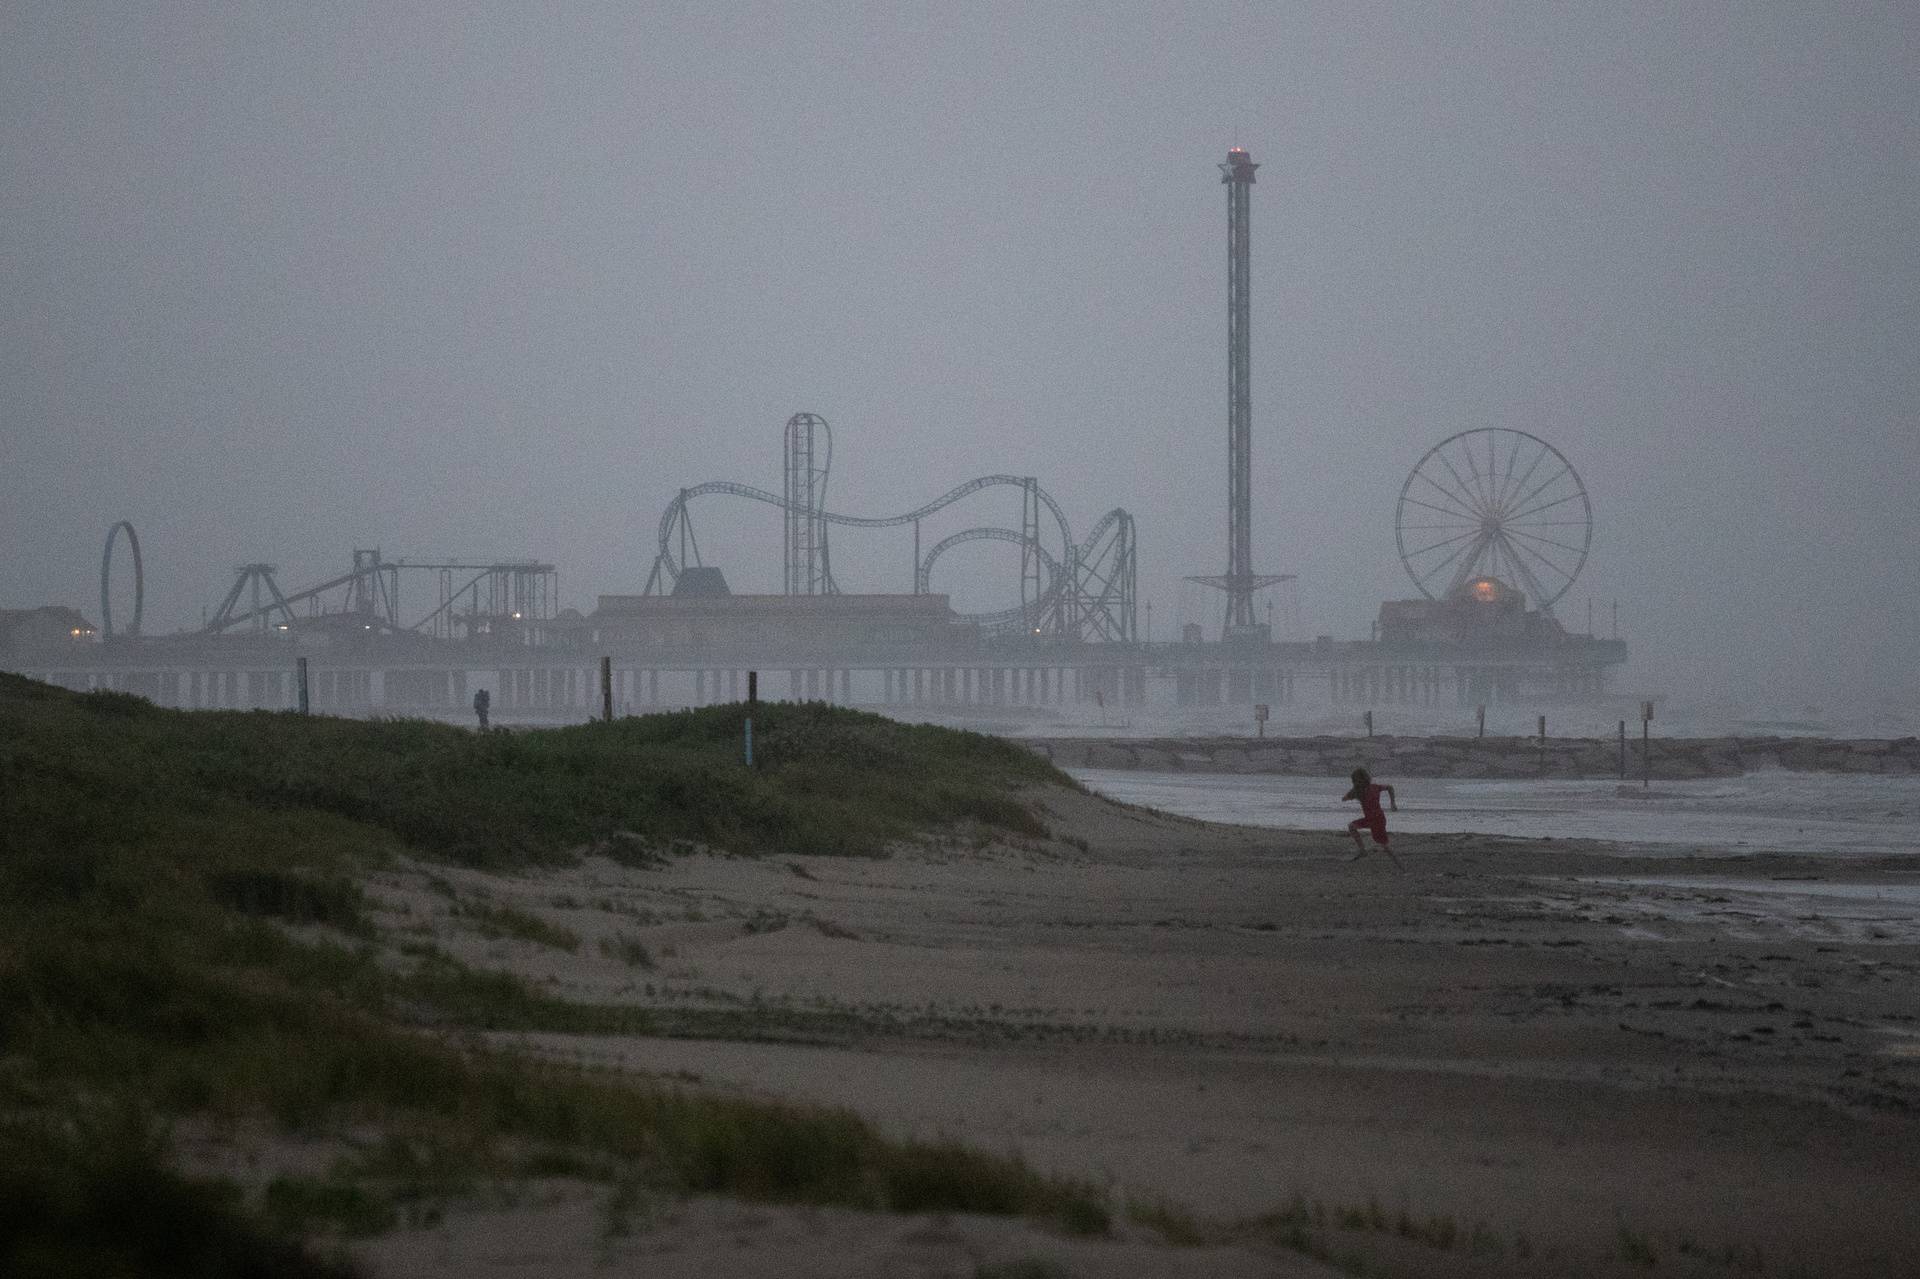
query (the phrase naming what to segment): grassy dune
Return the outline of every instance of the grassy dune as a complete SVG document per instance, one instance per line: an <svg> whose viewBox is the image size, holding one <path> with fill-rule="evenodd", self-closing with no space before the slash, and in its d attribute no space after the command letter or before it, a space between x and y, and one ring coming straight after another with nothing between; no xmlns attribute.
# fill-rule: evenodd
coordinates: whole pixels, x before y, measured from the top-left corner
<svg viewBox="0 0 1920 1279"><path fill-rule="evenodd" d="M664 1193L710 1191L758 1199L905 1210L944 1209L1048 1216L1081 1231L1105 1229L1105 1209L1086 1187L1039 1176L1013 1160L952 1147L887 1142L849 1113L734 1101L537 1063L476 1047L471 1030L504 1026L645 1030L615 1010L570 1006L503 973L475 971L445 957L405 961L370 922L356 878L399 855L494 869L568 863L589 850L644 860L692 845L735 853L883 854L889 843L964 824L1032 838L1047 832L1016 796L1020 787L1070 783L1040 760L995 740L817 706L762 706L752 773L738 763L739 708L719 708L559 730L481 736L428 723L372 723L265 713L178 713L116 694L78 695L0 675L0 1273L334 1273L338 1266L297 1252L288 1241L315 1230L370 1231L487 1182L561 1174ZM322 1178L280 1178L256 1192L183 1178L168 1169L167 1129L188 1117L311 1136L357 1133L352 1156Z"/></svg>

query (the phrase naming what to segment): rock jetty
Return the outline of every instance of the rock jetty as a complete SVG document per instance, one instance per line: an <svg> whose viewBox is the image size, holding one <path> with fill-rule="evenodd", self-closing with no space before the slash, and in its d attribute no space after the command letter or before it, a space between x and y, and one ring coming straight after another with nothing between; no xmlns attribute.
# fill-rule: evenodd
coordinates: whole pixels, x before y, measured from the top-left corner
<svg viewBox="0 0 1920 1279"><path fill-rule="evenodd" d="M1534 778L1604 778L1621 776L1619 742L1615 739L1505 737L1236 737L1111 739L1046 737L1019 740L1060 767L1343 777L1360 765L1385 777ZM1651 777L1664 780L1734 776L1769 770L1808 772L1907 775L1920 774L1920 738L1844 740L1816 738L1718 737L1652 739L1649 766ZM1641 742L1628 738L1625 775L1632 780L1644 774Z"/></svg>

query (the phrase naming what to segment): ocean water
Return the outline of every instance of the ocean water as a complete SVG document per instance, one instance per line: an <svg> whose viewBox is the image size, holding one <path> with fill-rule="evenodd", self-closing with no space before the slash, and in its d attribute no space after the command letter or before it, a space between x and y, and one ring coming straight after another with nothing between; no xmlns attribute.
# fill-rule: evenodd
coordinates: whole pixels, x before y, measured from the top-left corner
<svg viewBox="0 0 1920 1279"><path fill-rule="evenodd" d="M1377 777L1395 787L1401 811L1388 814L1389 828L1414 833L1473 833L1614 841L1641 853L1668 851L1781 852L1849 857L1920 853L1920 778L1776 772L1727 779L1657 782L1650 788L1611 780L1490 780ZM1356 803L1341 803L1345 779L1087 769L1067 770L1097 794L1185 816L1273 828L1339 831L1360 812Z"/></svg>

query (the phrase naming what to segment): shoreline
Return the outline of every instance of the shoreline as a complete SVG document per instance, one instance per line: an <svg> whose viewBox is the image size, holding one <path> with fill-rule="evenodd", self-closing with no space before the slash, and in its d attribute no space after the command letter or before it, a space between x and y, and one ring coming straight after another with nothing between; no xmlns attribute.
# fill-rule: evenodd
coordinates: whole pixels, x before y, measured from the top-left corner
<svg viewBox="0 0 1920 1279"><path fill-rule="evenodd" d="M1399 787L1400 813L1388 820L1395 833L1482 835L1557 841L1572 839L1618 844L1624 849L1685 859L1704 849L1727 853L1787 853L1836 859L1920 853L1920 777L1851 774L1779 773L1657 782L1649 786L1610 778L1419 778L1386 771L1378 777ZM1338 799L1350 783L1343 777L1074 768L1068 774L1099 795L1201 819L1275 829L1338 830L1353 819L1355 807Z"/></svg>
<svg viewBox="0 0 1920 1279"><path fill-rule="evenodd" d="M1910 1195L1920 1186L1920 1024L1910 1009L1920 949L1908 935L1873 937L1871 923L1811 932L1799 909L1757 910L1729 882L1913 883L1898 859L1706 855L1681 863L1587 841L1423 835L1396 837L1407 870L1345 860L1341 836L1214 825L1051 790L1039 798L1055 838L1041 846L936 841L880 860L701 855L635 871L595 859L572 871L455 878L462 898L491 895L579 934L578 957L470 931L410 871L372 890L470 962L507 967L572 998L698 1012L707 1019L671 1036L500 1035L495 1043L705 1089L852 1108L891 1135L1018 1151L1036 1166L1110 1185L1116 1203L1163 1203L1197 1214L1203 1245L1031 1235L1001 1243L1023 1255L1058 1256L1064 1274L1335 1273L1255 1223L1294 1204L1322 1207L1301 1229L1333 1258L1361 1258L1369 1274L1643 1273L1644 1254L1692 1273L1893 1274L1911 1256ZM752 1210L762 1225L699 1228L697 1205L670 1206L652 1227L609 1245L618 1259L699 1274L887 1274L901 1257L873 1241L947 1228L951 1239L913 1245L969 1274L981 1255L985 1226L833 1219L880 1250L863 1266L786 1269L795 1220L775 1210ZM484 1273L508 1249L550 1247L553 1273L572 1271L558 1241L537 1246L504 1226L508 1216L453 1215L435 1231L400 1231L354 1247L378 1275ZM627 968L596 951L593 939L618 933L645 944L651 967ZM1444 1248L1391 1225L1406 1220L1452 1223Z"/></svg>
<svg viewBox="0 0 1920 1279"><path fill-rule="evenodd" d="M1866 739L1752 737L1652 738L1649 761L1637 737L1627 738L1625 769L1621 769L1619 740L1584 738L1390 736L1346 737L1321 735L1306 737L1240 737L1236 736L1111 738L1036 736L1009 739L1060 766L1153 771L1343 777L1354 767L1377 769L1400 776L1497 780L1562 779L1687 780L1739 776L1771 770L1889 776L1920 775L1920 738Z"/></svg>

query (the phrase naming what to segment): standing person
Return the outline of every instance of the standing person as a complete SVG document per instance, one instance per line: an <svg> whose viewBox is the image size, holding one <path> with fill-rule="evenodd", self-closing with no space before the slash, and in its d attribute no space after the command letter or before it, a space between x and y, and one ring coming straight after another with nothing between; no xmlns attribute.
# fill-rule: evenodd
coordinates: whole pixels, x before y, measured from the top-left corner
<svg viewBox="0 0 1920 1279"><path fill-rule="evenodd" d="M483 732L488 731L488 726L490 703L490 692L483 687L474 694L472 705L477 717L479 730Z"/></svg>
<svg viewBox="0 0 1920 1279"><path fill-rule="evenodd" d="M1381 807L1380 798L1384 792L1393 808L1397 813L1397 797L1392 786L1373 783L1367 770L1359 767L1350 775L1354 786L1342 797L1342 801L1359 800L1363 810L1362 816L1349 824L1347 830L1354 840L1356 852L1350 860L1359 860L1366 852L1360 833L1363 828L1370 830L1374 841L1383 847L1397 868L1401 866L1389 843L1385 814Z"/></svg>

